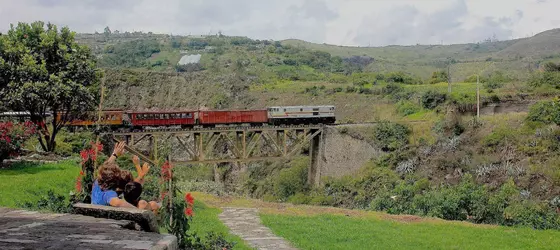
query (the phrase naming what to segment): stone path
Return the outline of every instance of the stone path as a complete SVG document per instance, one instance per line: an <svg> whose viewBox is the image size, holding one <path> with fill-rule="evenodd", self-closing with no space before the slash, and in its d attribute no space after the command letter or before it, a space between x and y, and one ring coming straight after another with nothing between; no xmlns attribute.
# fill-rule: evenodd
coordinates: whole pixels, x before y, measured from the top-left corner
<svg viewBox="0 0 560 250"><path fill-rule="evenodd" d="M237 235L249 243L251 247L254 247L260 250L278 249L283 250L296 250L289 243L282 238L273 234L271 230L263 225L262 224L258 215L258 210L251 208L237 208L225 207L219 216L220 220L227 226L229 227L233 234Z"/></svg>
<svg viewBox="0 0 560 250"><path fill-rule="evenodd" d="M28 249L108 249L152 249L156 250L175 249L177 244L175 236L124 229L130 226L128 221L119 221L69 214L53 214L30 211L0 208L0 249L5 250Z"/></svg>

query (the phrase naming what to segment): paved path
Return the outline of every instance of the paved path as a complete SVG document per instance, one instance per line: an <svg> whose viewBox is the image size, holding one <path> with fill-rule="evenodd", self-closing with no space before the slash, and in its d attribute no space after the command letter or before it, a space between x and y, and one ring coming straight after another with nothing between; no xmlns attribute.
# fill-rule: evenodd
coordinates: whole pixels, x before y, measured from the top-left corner
<svg viewBox="0 0 560 250"><path fill-rule="evenodd" d="M130 222L104 219L68 214L57 214L41 213L30 211L0 208L0 249L4 250L29 249L55 249L59 250L72 249L155 249L159 250L170 249L176 249L176 238L172 236L125 229L123 228L129 226Z"/></svg>
<svg viewBox="0 0 560 250"><path fill-rule="evenodd" d="M249 243L251 247L254 247L260 250L278 249L283 250L295 250L296 248L291 247L289 243L282 238L273 234L271 230L263 225L262 224L258 215L258 210L251 208L237 208L225 207L219 217L223 223L231 229L232 233L237 235Z"/></svg>

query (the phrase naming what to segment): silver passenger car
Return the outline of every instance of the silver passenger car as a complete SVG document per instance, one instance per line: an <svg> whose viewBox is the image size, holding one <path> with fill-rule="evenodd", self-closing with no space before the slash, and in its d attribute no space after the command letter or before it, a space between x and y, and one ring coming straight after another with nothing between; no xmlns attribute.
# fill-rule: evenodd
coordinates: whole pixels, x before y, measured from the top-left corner
<svg viewBox="0 0 560 250"><path fill-rule="evenodd" d="M267 108L269 121L273 124L332 124L336 122L335 113L335 106L275 106Z"/></svg>

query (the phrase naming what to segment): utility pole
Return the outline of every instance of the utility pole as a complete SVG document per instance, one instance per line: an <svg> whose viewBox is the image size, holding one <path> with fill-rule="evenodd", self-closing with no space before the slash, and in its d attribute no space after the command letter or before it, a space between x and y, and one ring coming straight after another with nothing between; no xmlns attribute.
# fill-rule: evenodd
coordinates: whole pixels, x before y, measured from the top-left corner
<svg viewBox="0 0 560 250"><path fill-rule="evenodd" d="M479 120L480 116L480 93L479 84L480 86L479 81L479 76L477 73L477 121Z"/></svg>

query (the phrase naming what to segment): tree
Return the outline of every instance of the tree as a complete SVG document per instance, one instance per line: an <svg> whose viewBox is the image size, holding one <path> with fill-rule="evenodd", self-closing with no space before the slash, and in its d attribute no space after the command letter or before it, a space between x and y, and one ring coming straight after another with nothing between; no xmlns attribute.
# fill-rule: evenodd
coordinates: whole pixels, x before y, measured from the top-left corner
<svg viewBox="0 0 560 250"><path fill-rule="evenodd" d="M558 64L556 64L552 62L547 62L544 66L544 71L547 72L559 72L560 70L560 63Z"/></svg>
<svg viewBox="0 0 560 250"><path fill-rule="evenodd" d="M39 141L44 150L52 152L55 148L55 137L62 127L70 120L84 114L93 108L97 102L98 84L101 73L96 70L94 58L88 47L84 45L78 45L74 40L75 33L71 32L67 26L59 30L56 26L50 23L45 26L43 22L35 22L31 24L19 23L15 28L13 24L7 34L0 36L0 99L8 107L14 110L28 111L32 122L38 125ZM48 111L54 115L61 113L60 119L52 119L50 127L46 125L46 117Z"/></svg>
<svg viewBox="0 0 560 250"><path fill-rule="evenodd" d="M104 28L104 32L105 36L108 36L112 34L110 33L112 33L110 28L107 26Z"/></svg>

